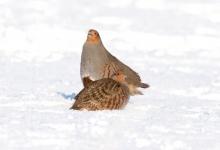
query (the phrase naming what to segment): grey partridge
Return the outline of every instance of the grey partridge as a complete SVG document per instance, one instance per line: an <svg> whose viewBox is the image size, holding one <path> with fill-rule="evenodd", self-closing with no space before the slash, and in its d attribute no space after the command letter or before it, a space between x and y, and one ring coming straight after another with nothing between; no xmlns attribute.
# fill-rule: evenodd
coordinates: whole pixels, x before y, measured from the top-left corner
<svg viewBox="0 0 220 150"><path fill-rule="evenodd" d="M80 73L81 77L84 87L88 85L91 80L93 81L98 80L104 78L109 78L115 73L120 70L121 71L127 76L126 80L129 90L130 95L141 94L142 94L138 89L138 87L143 88L148 88L149 86L148 84L142 83L139 75L133 70L111 54L106 49L102 43L99 33L95 30L91 28L88 33L86 42L84 43L81 58L81 62Z"/></svg>
<svg viewBox="0 0 220 150"><path fill-rule="evenodd" d="M112 78L105 78L95 81L90 81L90 82L87 87L86 87L79 92L80 93L76 95L75 99L76 99L73 105L70 109L81 110L95 111L96 110L105 110L122 109L127 104L129 97L129 90L126 84L125 80L126 76L119 72L115 74L114 74Z"/></svg>

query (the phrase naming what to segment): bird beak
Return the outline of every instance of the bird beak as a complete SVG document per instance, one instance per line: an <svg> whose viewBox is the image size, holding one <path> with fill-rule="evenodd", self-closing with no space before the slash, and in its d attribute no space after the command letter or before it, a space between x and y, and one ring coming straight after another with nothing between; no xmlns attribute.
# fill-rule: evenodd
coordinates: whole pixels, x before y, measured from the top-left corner
<svg viewBox="0 0 220 150"><path fill-rule="evenodd" d="M92 32L91 34L89 31L88 36L92 36Z"/></svg>

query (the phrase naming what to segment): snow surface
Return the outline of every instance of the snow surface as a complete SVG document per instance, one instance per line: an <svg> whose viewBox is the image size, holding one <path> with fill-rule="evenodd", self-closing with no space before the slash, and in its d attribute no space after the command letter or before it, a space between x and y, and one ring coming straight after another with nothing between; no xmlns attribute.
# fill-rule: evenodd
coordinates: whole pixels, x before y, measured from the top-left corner
<svg viewBox="0 0 220 150"><path fill-rule="evenodd" d="M0 135L0 150L111 150L220 150L220 145L220 8L220 0L113 0L109 1L87 0L0 0L0 7ZM103 42L108 50L137 71L141 75L142 80L150 84L151 88L143 91L145 96L132 96L125 110L115 111L81 112L69 110L73 102L71 98L73 94L79 92L82 86L79 74L80 55L87 31L91 28L95 28L100 32Z"/></svg>

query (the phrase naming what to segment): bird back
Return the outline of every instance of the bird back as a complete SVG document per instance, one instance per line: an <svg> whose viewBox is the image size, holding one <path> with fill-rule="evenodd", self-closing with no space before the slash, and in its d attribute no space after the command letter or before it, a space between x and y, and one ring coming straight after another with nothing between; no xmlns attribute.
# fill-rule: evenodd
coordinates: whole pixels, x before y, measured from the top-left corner
<svg viewBox="0 0 220 150"><path fill-rule="evenodd" d="M87 87L80 91L80 93L76 96L76 100L72 107L70 108L79 110L83 109L90 110L98 110L111 109L109 110L116 109L120 109L124 107L127 103L129 98L129 91L127 87L112 79L106 78L92 82L88 87Z"/></svg>

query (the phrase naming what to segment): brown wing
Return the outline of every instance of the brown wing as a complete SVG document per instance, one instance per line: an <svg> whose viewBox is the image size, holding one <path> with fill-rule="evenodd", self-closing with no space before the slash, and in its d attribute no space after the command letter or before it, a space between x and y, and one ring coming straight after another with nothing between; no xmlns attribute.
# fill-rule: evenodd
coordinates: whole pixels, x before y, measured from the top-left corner
<svg viewBox="0 0 220 150"><path fill-rule="evenodd" d="M98 87L102 87L103 85L99 84L102 82L95 81L91 83L90 86L88 86L83 89L76 95L74 104L73 105L71 108L72 109L80 109L85 108L85 109L89 107L91 109L96 106L97 107L98 107L96 103L98 96L98 94L96 90Z"/></svg>
<svg viewBox="0 0 220 150"><path fill-rule="evenodd" d="M127 87L122 85L117 82L113 82L115 83L111 85L109 85L109 87L105 89L105 91L111 93L111 95L106 99L105 100L103 103L103 107L106 109L120 109L124 107L127 103L129 98L129 91Z"/></svg>
<svg viewBox="0 0 220 150"><path fill-rule="evenodd" d="M127 76L126 80L128 84L131 84L139 87L141 84L141 80L139 75L133 70L128 66L123 63L115 57L113 56L109 53L110 55L111 63L107 64L104 68L104 71L103 76L106 77L111 77L112 75L113 74L120 70L121 71Z"/></svg>
<svg viewBox="0 0 220 150"><path fill-rule="evenodd" d="M126 104L129 97L127 88L126 87L122 87L121 84L111 79L100 79L102 80L94 81L88 88L84 88L76 97L76 100L73 106L72 105L72 109L81 109L94 110L113 109L117 109L121 108Z"/></svg>
<svg viewBox="0 0 220 150"><path fill-rule="evenodd" d="M115 62L111 62L107 64L106 64L103 69L102 74L102 78L110 78L121 69L120 68L117 64L113 63Z"/></svg>

